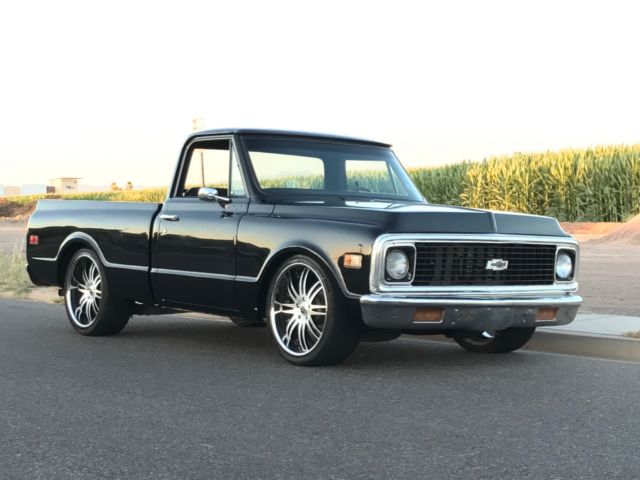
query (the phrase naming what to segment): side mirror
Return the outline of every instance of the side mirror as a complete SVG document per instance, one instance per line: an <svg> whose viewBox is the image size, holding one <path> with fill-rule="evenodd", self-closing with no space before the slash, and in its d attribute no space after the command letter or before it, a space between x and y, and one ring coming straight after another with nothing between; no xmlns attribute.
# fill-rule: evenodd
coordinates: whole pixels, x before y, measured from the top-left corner
<svg viewBox="0 0 640 480"><path fill-rule="evenodd" d="M198 199L202 201L213 202L217 202L223 206L227 204L231 203L231 198L225 197L218 195L217 189L207 187L203 187L198 189Z"/></svg>

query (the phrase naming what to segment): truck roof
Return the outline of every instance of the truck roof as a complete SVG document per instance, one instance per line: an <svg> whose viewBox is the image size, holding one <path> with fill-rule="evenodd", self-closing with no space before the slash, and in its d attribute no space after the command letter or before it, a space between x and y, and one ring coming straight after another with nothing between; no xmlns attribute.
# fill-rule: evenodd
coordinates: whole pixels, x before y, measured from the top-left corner
<svg viewBox="0 0 640 480"><path fill-rule="evenodd" d="M219 129L210 129L197 131L191 134L189 138L193 138L201 136L212 135L228 135L235 134L280 136L287 137L298 137L314 139L325 139L343 141L354 143L358 143L382 147L389 147L392 145L382 142L359 138L329 134L312 132L294 131L267 129L239 128L221 128Z"/></svg>

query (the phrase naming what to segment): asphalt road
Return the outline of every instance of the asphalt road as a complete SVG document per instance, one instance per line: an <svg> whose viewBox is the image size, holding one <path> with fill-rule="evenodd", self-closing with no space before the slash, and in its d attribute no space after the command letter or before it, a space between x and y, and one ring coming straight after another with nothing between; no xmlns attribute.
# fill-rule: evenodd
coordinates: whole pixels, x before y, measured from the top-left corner
<svg viewBox="0 0 640 480"><path fill-rule="evenodd" d="M172 316L134 319L120 336L108 338L85 338L71 331L61 306L16 300L0 300L0 477L34 479L150 478L154 479L241 478L291 478L568 479L637 478L640 474L640 364L526 352L497 356L473 355L455 346L411 339L379 344L363 344L344 365L328 368L301 368L288 365L277 354L265 329L240 329L227 322Z"/></svg>

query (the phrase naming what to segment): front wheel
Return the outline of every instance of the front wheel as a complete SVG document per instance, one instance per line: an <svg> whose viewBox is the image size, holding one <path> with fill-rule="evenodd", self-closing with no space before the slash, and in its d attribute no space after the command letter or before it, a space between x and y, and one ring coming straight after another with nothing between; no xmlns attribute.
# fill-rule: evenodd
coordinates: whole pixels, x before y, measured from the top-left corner
<svg viewBox="0 0 640 480"><path fill-rule="evenodd" d="M298 255L285 261L275 273L268 290L266 309L268 323L281 355L291 363L304 366L337 364L346 359L354 350L358 343L361 331L348 316L344 299L333 280L316 261L306 256Z"/></svg>
<svg viewBox="0 0 640 480"><path fill-rule="evenodd" d="M131 303L111 296L104 269L98 257L92 250L82 249L75 253L68 265L64 283L64 296L67 315L71 324L75 330L83 335L90 336L113 335L121 331L126 325L131 315Z"/></svg>
<svg viewBox="0 0 640 480"><path fill-rule="evenodd" d="M495 332L484 332L472 337L454 337L454 340L462 347L470 351L482 353L506 353L520 349L529 341L535 330L534 326L529 328L511 328Z"/></svg>

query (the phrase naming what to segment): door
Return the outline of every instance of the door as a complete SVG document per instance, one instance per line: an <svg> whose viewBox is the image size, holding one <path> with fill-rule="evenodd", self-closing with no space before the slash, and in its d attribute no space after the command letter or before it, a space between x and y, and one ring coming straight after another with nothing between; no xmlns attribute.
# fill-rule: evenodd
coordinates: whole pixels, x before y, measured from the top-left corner
<svg viewBox="0 0 640 480"><path fill-rule="evenodd" d="M198 140L187 148L180 175L176 188L164 205L156 223L153 278L155 291L162 304L197 309L236 311L237 307L235 298L234 279L236 272L235 240L240 219L247 209L248 205L237 156L231 138ZM221 196L228 197L231 203L226 204L198 199L197 194L200 187L215 187Z"/></svg>

